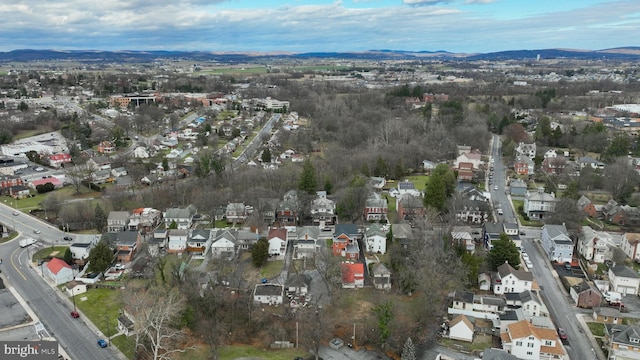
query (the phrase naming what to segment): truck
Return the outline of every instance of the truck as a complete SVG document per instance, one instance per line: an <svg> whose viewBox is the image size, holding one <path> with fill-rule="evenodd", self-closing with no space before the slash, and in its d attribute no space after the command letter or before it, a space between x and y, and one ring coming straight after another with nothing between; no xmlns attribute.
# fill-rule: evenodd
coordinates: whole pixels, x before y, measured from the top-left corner
<svg viewBox="0 0 640 360"><path fill-rule="evenodd" d="M617 292L606 292L604 295L606 301L610 303L617 303L621 301L622 299L621 293Z"/></svg>
<svg viewBox="0 0 640 360"><path fill-rule="evenodd" d="M35 243L36 243L37 240L33 238L27 238L19 241L19 246L22 248L29 246Z"/></svg>

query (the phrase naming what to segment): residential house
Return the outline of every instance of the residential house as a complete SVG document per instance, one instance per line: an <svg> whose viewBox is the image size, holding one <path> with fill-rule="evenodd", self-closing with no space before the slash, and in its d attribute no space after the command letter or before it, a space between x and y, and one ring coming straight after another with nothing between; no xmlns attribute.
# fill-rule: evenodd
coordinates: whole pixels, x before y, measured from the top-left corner
<svg viewBox="0 0 640 360"><path fill-rule="evenodd" d="M591 200L586 197L587 196L582 195L578 200L577 202L577 206L580 211L585 214L589 217L594 218L597 216L597 211L595 206Z"/></svg>
<svg viewBox="0 0 640 360"><path fill-rule="evenodd" d="M552 359L563 360L566 356L555 329L538 327L527 320L523 320L508 325L505 332L501 332L502 347L504 350L520 359L527 360Z"/></svg>
<svg viewBox="0 0 640 360"><path fill-rule="evenodd" d="M472 231L470 226L453 226L451 233L451 237L453 244L458 244L462 247L468 252L473 253L475 252L475 242L473 237L471 233Z"/></svg>
<svg viewBox="0 0 640 360"><path fill-rule="evenodd" d="M92 241L82 242L75 242L70 245L70 250L75 263L77 263L80 265L84 265L86 260L89 256L90 252L97 243L99 239L96 235L96 239Z"/></svg>
<svg viewBox="0 0 640 360"><path fill-rule="evenodd" d="M474 318L465 316L464 314L459 314L453 318L449 324L449 339L464 341L469 342L473 342L474 332L475 332L474 323Z"/></svg>
<svg viewBox="0 0 640 360"><path fill-rule="evenodd" d="M333 256L340 256L345 257L346 253L347 247L351 245L357 244L357 239L359 236L357 225L353 224L337 224L335 227L335 231L333 236L332 251Z"/></svg>
<svg viewBox="0 0 640 360"><path fill-rule="evenodd" d="M457 145L457 155L460 156L460 155L470 153L472 149L471 146L467 145Z"/></svg>
<svg viewBox="0 0 640 360"><path fill-rule="evenodd" d="M229 203L226 208L226 219L227 223L240 224L244 223L248 217L247 210L244 203Z"/></svg>
<svg viewBox="0 0 640 360"><path fill-rule="evenodd" d="M560 263L571 262L573 261L573 255L574 243L570 238L565 225L553 225L545 224L542 229L541 240L541 245L550 260L555 261Z"/></svg>
<svg viewBox="0 0 640 360"><path fill-rule="evenodd" d="M469 187L457 193L454 199L454 206L457 220L461 222L475 224L481 224L487 222L489 218L490 208L489 199L480 191L474 187Z"/></svg>
<svg viewBox="0 0 640 360"><path fill-rule="evenodd" d="M532 290L533 282L533 276L531 272L520 270L516 270L509 264L506 262L499 266L493 280L493 290L494 294L499 295L506 293L520 293L528 290Z"/></svg>
<svg viewBox="0 0 640 360"><path fill-rule="evenodd" d="M270 283L263 284L257 284L254 289L254 297L253 295L254 302L263 304L274 305L279 305L283 303L283 295L284 289L283 285Z"/></svg>
<svg viewBox="0 0 640 360"><path fill-rule="evenodd" d="M530 219L543 219L555 211L557 200L554 193L545 193L543 188L539 188L535 191L528 191L525 197L523 210Z"/></svg>
<svg viewBox="0 0 640 360"><path fill-rule="evenodd" d="M378 191L382 190L386 184L386 179L383 177L370 177L369 180L369 186L370 184L372 188Z"/></svg>
<svg viewBox="0 0 640 360"><path fill-rule="evenodd" d="M374 192L370 194L365 203L364 216L365 214L365 220L370 222L375 221L387 221L387 212L388 210L387 199L383 197L377 192Z"/></svg>
<svg viewBox="0 0 640 360"><path fill-rule="evenodd" d="M608 360L619 360L636 359L640 358L640 325L605 324L605 338L606 344L609 350Z"/></svg>
<svg viewBox="0 0 640 360"><path fill-rule="evenodd" d="M367 226L364 237L365 250L369 253L375 253L386 254L386 241L387 243L386 233L384 230L382 225L378 224L372 224Z"/></svg>
<svg viewBox="0 0 640 360"><path fill-rule="evenodd" d="M422 199L422 196L417 196L409 194L404 194L396 197L397 219L403 221L411 221L417 218L422 218L425 216L426 212Z"/></svg>
<svg viewBox="0 0 640 360"><path fill-rule="evenodd" d="M127 230L128 228L129 217L130 215L128 211L110 211L107 220L107 232L118 232Z"/></svg>
<svg viewBox="0 0 640 360"><path fill-rule="evenodd" d="M314 258L318 247L317 241L319 236L319 229L314 226L298 227L296 233L296 238L293 245L293 259Z"/></svg>
<svg viewBox="0 0 640 360"><path fill-rule="evenodd" d="M608 275L611 286L611 291L627 295L638 295L640 284L640 278L637 272L624 264L615 264L608 269Z"/></svg>
<svg viewBox="0 0 640 360"><path fill-rule="evenodd" d="M141 183L150 186L158 184L161 180L159 176L155 174L148 174L143 177L140 180Z"/></svg>
<svg viewBox="0 0 640 360"><path fill-rule="evenodd" d="M549 158L554 158L558 156L558 155L555 149L548 149L543 156L544 159Z"/></svg>
<svg viewBox="0 0 640 360"><path fill-rule="evenodd" d="M351 289L364 287L364 263L344 262L340 264L341 274L342 288L347 288Z"/></svg>
<svg viewBox="0 0 640 360"><path fill-rule="evenodd" d="M71 163L72 161L71 155L67 153L59 153L61 154L57 154L49 155L49 165L54 168L60 168L65 165L63 164Z"/></svg>
<svg viewBox="0 0 640 360"><path fill-rule="evenodd" d="M373 282L374 288L382 290L391 290L391 271L382 263L377 263L372 266L371 272L373 277Z"/></svg>
<svg viewBox="0 0 640 360"><path fill-rule="evenodd" d="M124 309L117 319L117 327L118 331L128 337L134 334L135 328L135 324L131 315Z"/></svg>
<svg viewBox="0 0 640 360"><path fill-rule="evenodd" d="M119 168L115 168L111 169L111 176L115 178L123 177L128 175L128 173L125 167L117 167Z"/></svg>
<svg viewBox="0 0 640 360"><path fill-rule="evenodd" d="M527 190L527 184L523 180L515 179L510 182L509 188L511 196L522 196L522 197L526 196Z"/></svg>
<svg viewBox="0 0 640 360"><path fill-rule="evenodd" d="M45 276L55 283L57 285L61 285L73 280L74 278L74 274L72 268L67 263L62 260L58 258L53 258L44 266L45 272Z"/></svg>
<svg viewBox="0 0 640 360"><path fill-rule="evenodd" d="M522 175L534 175L534 165L535 165L534 161L530 158L526 156L517 156L514 163L514 169L517 174Z"/></svg>
<svg viewBox="0 0 640 360"><path fill-rule="evenodd" d="M299 204L296 190L291 190L285 194L283 198L283 201L279 203L276 212L276 220L280 225L285 226L295 226L297 222L298 218L298 212Z"/></svg>
<svg viewBox="0 0 640 360"><path fill-rule="evenodd" d="M109 169L106 169L102 170L97 170L93 172L92 173L90 177L91 182L95 183L96 184L101 184L112 181L113 180L111 176L111 170Z"/></svg>
<svg viewBox="0 0 640 360"><path fill-rule="evenodd" d="M413 239L413 232L410 224L391 224L392 231L393 235L393 241L398 243L404 249L408 249Z"/></svg>
<svg viewBox="0 0 640 360"><path fill-rule="evenodd" d="M311 282L311 277L307 274L294 273L289 275L285 285L287 293L298 296L303 296L307 294L309 290L309 286Z"/></svg>
<svg viewBox="0 0 640 360"><path fill-rule="evenodd" d="M531 143L520 142L516 148L515 147L515 151L516 157L521 156L528 157L528 158L533 160L535 158L536 154L536 146L535 142Z"/></svg>
<svg viewBox="0 0 640 360"><path fill-rule="evenodd" d="M480 273L478 276L478 285L480 290L483 291L490 291L491 287L491 277L489 274L485 273Z"/></svg>
<svg viewBox="0 0 640 360"><path fill-rule="evenodd" d="M583 169L588 166L592 168L593 169L603 170L604 168L604 163L592 158L593 157L585 156L584 157L580 157L576 162L580 170Z"/></svg>
<svg viewBox="0 0 640 360"><path fill-rule="evenodd" d="M122 262L128 262L132 261L141 243L141 237L139 231L122 231L115 233L108 233L104 234L109 238L109 241L113 244L115 244L116 252L116 257L117 261Z"/></svg>
<svg viewBox="0 0 640 360"><path fill-rule="evenodd" d="M512 355L501 349L487 348L482 353L482 360L520 360L516 356Z"/></svg>
<svg viewBox="0 0 640 360"><path fill-rule="evenodd" d="M415 183L412 182L406 179L403 181L399 182L397 186L398 194L401 196L406 194L416 196L422 196L422 192L415 187Z"/></svg>
<svg viewBox="0 0 640 360"><path fill-rule="evenodd" d="M640 250L638 245L640 242L640 233L630 233L628 232L623 234L621 244L621 248L626 255L631 259L636 262L640 262Z"/></svg>
<svg viewBox="0 0 640 360"><path fill-rule="evenodd" d="M258 206L257 211L260 217L261 217L261 221L269 226L275 223L276 219L276 212L278 207L279 201L277 198L258 198Z"/></svg>
<svg viewBox="0 0 640 360"><path fill-rule="evenodd" d="M594 307L593 312L593 318L595 322L603 324L622 324L622 321L625 317L623 313L617 308L611 307Z"/></svg>
<svg viewBox="0 0 640 360"><path fill-rule="evenodd" d="M149 208L138 208L133 210L131 215L129 219L129 230L139 230L145 233L149 233L154 231L162 221L163 213L157 209Z"/></svg>
<svg viewBox="0 0 640 360"><path fill-rule="evenodd" d="M196 206L190 205L185 208L169 208L164 212L163 216L165 220L165 227L170 228L171 224L175 222L177 229L184 229L182 230L190 229L193 225L193 219L197 211Z"/></svg>
<svg viewBox="0 0 640 360"><path fill-rule="evenodd" d="M506 293L504 294L507 305L518 308L522 309L525 315L530 317L549 316L548 310L545 305L541 300L536 292L533 292L529 290L524 291L519 293Z"/></svg>
<svg viewBox="0 0 640 360"><path fill-rule="evenodd" d="M236 253L237 230L229 229L218 229L211 245L211 249L212 257L217 258L226 258L230 259L234 257Z"/></svg>
<svg viewBox="0 0 640 360"><path fill-rule="evenodd" d="M458 165L457 169L458 173L457 180L460 182L470 182L473 180L474 174L473 163L467 162L460 162Z"/></svg>
<svg viewBox="0 0 640 360"><path fill-rule="evenodd" d="M514 243L518 249L522 249L521 242L521 241L519 233L519 225L516 223L505 222L501 225L503 226L503 231Z"/></svg>
<svg viewBox="0 0 640 360"><path fill-rule="evenodd" d="M492 243L500 238L500 236L503 232L504 226L500 223L492 223L486 222L483 227L483 236L485 247L490 251L493 247Z"/></svg>
<svg viewBox="0 0 640 360"><path fill-rule="evenodd" d="M101 142L100 142L97 147L97 152L103 154L108 154L115 153L116 151L116 147L114 143L110 141L106 140Z"/></svg>
<svg viewBox="0 0 640 360"><path fill-rule="evenodd" d="M427 160L423 160L423 170L428 173L430 173L437 165L437 163Z"/></svg>
<svg viewBox="0 0 640 360"><path fill-rule="evenodd" d="M191 255L193 259L203 259L209 249L211 241L211 229L195 229L191 231L191 235L187 237L186 251ZM168 239L171 240L171 237Z"/></svg>
<svg viewBox="0 0 640 360"><path fill-rule="evenodd" d="M586 281L583 281L570 287L570 296L574 301L577 307L584 308L590 308L599 307L602 300L602 296L600 292Z"/></svg>
<svg viewBox="0 0 640 360"><path fill-rule="evenodd" d="M478 170L484 163L481 158L481 153L476 150L470 152L459 155L454 162L454 167L459 168L459 163L471 163L473 166L473 170Z"/></svg>
<svg viewBox="0 0 640 360"><path fill-rule="evenodd" d="M601 210L604 220L615 224L624 226L628 225L635 226L640 225L640 209L631 206L625 205L619 205L615 200L611 199L607 204L603 205Z"/></svg>
<svg viewBox="0 0 640 360"><path fill-rule="evenodd" d="M567 159L563 156L557 155L559 156L545 158L542 163L540 168L543 173L557 175L562 174L565 169L568 163Z"/></svg>
<svg viewBox="0 0 640 360"><path fill-rule="evenodd" d="M606 257L608 256L609 252L608 244L612 243L611 237L608 233L595 231L590 226L582 226L579 238L578 239L578 252L588 261L596 263L604 263Z"/></svg>
<svg viewBox="0 0 640 360"><path fill-rule="evenodd" d="M167 253L184 253L187 249L187 243L189 234L187 229L168 229L168 242Z"/></svg>
<svg viewBox="0 0 640 360"><path fill-rule="evenodd" d="M287 243L287 230L284 228L273 228L269 230L268 237L268 252L269 256L275 258L279 259L283 259L286 253Z"/></svg>
<svg viewBox="0 0 640 360"><path fill-rule="evenodd" d="M124 176L116 178L115 183L115 187L119 190L128 190L132 188L133 186L133 178L130 176Z"/></svg>
<svg viewBox="0 0 640 360"><path fill-rule="evenodd" d="M335 211L336 209L335 202L327 198L327 194L326 191L317 191L317 198L312 202L311 207L311 215L314 224L319 225L330 225L334 224L336 219L336 215Z"/></svg>
<svg viewBox="0 0 640 360"><path fill-rule="evenodd" d="M93 171L104 170L111 170L111 162L107 157L103 156L94 156L96 157L92 157L87 160L87 164Z"/></svg>

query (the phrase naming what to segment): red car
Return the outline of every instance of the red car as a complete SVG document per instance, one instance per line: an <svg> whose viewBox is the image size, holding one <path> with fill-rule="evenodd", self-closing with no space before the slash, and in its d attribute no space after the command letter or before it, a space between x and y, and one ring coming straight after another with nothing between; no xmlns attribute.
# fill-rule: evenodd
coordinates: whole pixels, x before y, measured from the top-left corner
<svg viewBox="0 0 640 360"><path fill-rule="evenodd" d="M79 318L80 316L78 312L74 310L75 311L71 311L71 313L70 313L73 319L74 318Z"/></svg>
<svg viewBox="0 0 640 360"><path fill-rule="evenodd" d="M561 340L567 340L568 337L567 334L564 329L560 328L558 328L558 335Z"/></svg>

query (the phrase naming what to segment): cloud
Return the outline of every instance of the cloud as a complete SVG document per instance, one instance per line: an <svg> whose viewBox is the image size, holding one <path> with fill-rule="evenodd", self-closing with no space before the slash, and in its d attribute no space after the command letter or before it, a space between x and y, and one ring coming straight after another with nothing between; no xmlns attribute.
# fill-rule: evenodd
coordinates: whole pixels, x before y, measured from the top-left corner
<svg viewBox="0 0 640 360"><path fill-rule="evenodd" d="M470 4L490 4L495 2L495 0L466 0L465 4L469 5Z"/></svg>
<svg viewBox="0 0 640 360"><path fill-rule="evenodd" d="M445 4L450 3L454 0L403 0L403 4L405 5L414 6L430 6L440 4Z"/></svg>

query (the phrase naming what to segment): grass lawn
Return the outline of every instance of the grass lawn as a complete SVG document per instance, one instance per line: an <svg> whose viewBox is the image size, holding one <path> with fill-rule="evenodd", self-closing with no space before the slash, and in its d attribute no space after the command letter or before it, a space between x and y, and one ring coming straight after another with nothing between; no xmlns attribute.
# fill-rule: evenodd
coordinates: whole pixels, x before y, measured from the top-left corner
<svg viewBox="0 0 640 360"><path fill-rule="evenodd" d="M284 264L284 260L277 260L273 261L267 261L265 265L264 264L260 272L260 276L267 279L272 278L280 274L282 270Z"/></svg>
<svg viewBox="0 0 640 360"><path fill-rule="evenodd" d="M512 200L513 205L519 218L520 223L525 226L540 227L543 225L542 223L537 221L525 220L523 215L524 214L520 213L519 208L523 206L525 201L521 200Z"/></svg>
<svg viewBox="0 0 640 360"><path fill-rule="evenodd" d="M301 349L266 349L250 346L246 346L227 346L223 347L218 350L218 358L222 360L231 360L239 358L269 359L270 360L290 360L299 356L305 358L309 356L309 353ZM181 357L181 359L197 359L190 357Z"/></svg>
<svg viewBox="0 0 640 360"><path fill-rule="evenodd" d="M587 324L592 334L597 337L603 337L605 334L605 329L604 324L592 322L588 322Z"/></svg>
<svg viewBox="0 0 640 360"><path fill-rule="evenodd" d="M390 195L385 193L383 196L387 199L387 203L388 207L387 217L391 223L394 223L396 219L397 215L396 203L395 198L391 197Z"/></svg>
<svg viewBox="0 0 640 360"><path fill-rule="evenodd" d="M491 336L479 334L475 336L472 343L444 338L440 340L441 345L456 350L465 350L471 352L477 351L481 351L492 346L492 341Z"/></svg>
<svg viewBox="0 0 640 360"><path fill-rule="evenodd" d="M429 176L425 175L415 175L413 176L408 176L407 179L415 184L415 188L420 191L424 191L425 187L426 187L426 183L428 180Z"/></svg>
<svg viewBox="0 0 640 360"><path fill-rule="evenodd" d="M121 335L116 337L111 340L112 346L116 346L125 356L128 359L134 359L135 341L133 337L128 337Z"/></svg>
<svg viewBox="0 0 640 360"><path fill-rule="evenodd" d="M0 238L0 244L3 243L7 242L14 239L14 238L18 236L18 233L16 232L10 232L8 236Z"/></svg>
<svg viewBox="0 0 640 360"><path fill-rule="evenodd" d="M50 247L44 248L38 251L32 255L32 261L36 262L37 260L46 258L49 256L54 256L62 258L65 252L69 247L70 246L57 246L55 247Z"/></svg>
<svg viewBox="0 0 640 360"><path fill-rule="evenodd" d="M75 304L90 321L106 336L110 334L113 335L117 332L117 318L122 307L122 300L120 290L116 289L90 288L86 293L75 296Z"/></svg>

